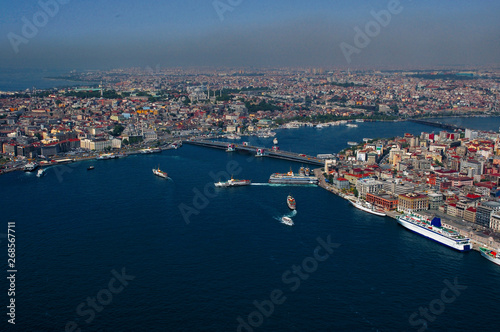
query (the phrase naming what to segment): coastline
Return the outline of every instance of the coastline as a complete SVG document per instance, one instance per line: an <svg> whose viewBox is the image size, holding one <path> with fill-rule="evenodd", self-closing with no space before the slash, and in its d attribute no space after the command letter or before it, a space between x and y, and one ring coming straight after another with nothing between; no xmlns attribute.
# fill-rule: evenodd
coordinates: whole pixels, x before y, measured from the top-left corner
<svg viewBox="0 0 500 332"><path fill-rule="evenodd" d="M442 220L443 225L460 233L460 235L470 238L472 244L472 249L480 253L480 247L484 247L493 250L497 250L500 246L500 241L494 241L492 237L485 237L478 234L470 230L467 226L461 225L449 219L445 219L447 220ZM325 190L329 191L337 196L346 200L349 200L348 196L341 194L340 191L331 185L327 184L323 175L321 168L318 168L313 170L314 175L318 178L318 186ZM396 211L385 211L388 217L396 220L402 214ZM419 212L425 215L427 211L421 211Z"/></svg>

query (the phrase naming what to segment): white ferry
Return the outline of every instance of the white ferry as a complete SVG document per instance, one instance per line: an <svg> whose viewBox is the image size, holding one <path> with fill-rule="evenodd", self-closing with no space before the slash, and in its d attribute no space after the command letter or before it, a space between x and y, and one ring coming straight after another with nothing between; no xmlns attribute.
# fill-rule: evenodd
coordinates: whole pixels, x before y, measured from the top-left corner
<svg viewBox="0 0 500 332"><path fill-rule="evenodd" d="M243 180L233 179L231 176L231 179L225 182L220 181L216 183L214 183L215 187L225 187L244 186L249 185L251 184L251 180Z"/></svg>
<svg viewBox="0 0 500 332"><path fill-rule="evenodd" d="M414 232L459 251L468 251L472 249L472 245L470 239L463 236L451 229L442 226L441 219L436 217L431 220L423 216L411 213L413 214L404 214L398 218L398 223L404 227Z"/></svg>
<svg viewBox="0 0 500 332"><path fill-rule="evenodd" d="M293 221L290 217L284 216L281 218L281 222L284 224L289 225L287 226L292 226L294 225Z"/></svg>
<svg viewBox="0 0 500 332"><path fill-rule="evenodd" d="M357 201L349 200L352 205L358 209L379 216L385 216L387 215L384 211L380 209L376 209L371 203L365 201L359 200Z"/></svg>
<svg viewBox="0 0 500 332"><path fill-rule="evenodd" d="M500 256L496 251L490 250L486 248L482 247L480 247L480 251L481 255L490 261L498 265L500 265Z"/></svg>

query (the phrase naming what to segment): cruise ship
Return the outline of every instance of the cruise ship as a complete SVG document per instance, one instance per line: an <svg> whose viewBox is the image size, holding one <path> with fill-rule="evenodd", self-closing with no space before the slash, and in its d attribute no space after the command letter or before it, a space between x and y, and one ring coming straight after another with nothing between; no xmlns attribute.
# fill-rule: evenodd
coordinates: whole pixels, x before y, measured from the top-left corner
<svg viewBox="0 0 500 332"><path fill-rule="evenodd" d="M490 250L486 248L482 247L480 247L480 251L481 255L490 261L498 265L500 265L500 256L496 251Z"/></svg>
<svg viewBox="0 0 500 332"><path fill-rule="evenodd" d="M457 232L448 228L442 226L440 218L434 218L431 220L423 216L415 214L404 214L398 218L398 223L404 227L414 232L459 251L468 251L472 249L472 245L470 239L461 235Z"/></svg>
<svg viewBox="0 0 500 332"><path fill-rule="evenodd" d="M350 200L350 203L355 207L363 211L379 216L385 216L387 215L383 210L377 209L370 203L365 201L360 200L356 201Z"/></svg>
<svg viewBox="0 0 500 332"><path fill-rule="evenodd" d="M287 173L275 173L271 175L268 182L276 184L318 184L318 179L313 176L309 176L305 174L305 171L298 175L294 174L291 170Z"/></svg>
<svg viewBox="0 0 500 332"><path fill-rule="evenodd" d="M215 187L225 187L244 186L249 185L251 184L251 180L239 180L231 178L231 179L225 182L222 182L220 181L216 183L214 183Z"/></svg>

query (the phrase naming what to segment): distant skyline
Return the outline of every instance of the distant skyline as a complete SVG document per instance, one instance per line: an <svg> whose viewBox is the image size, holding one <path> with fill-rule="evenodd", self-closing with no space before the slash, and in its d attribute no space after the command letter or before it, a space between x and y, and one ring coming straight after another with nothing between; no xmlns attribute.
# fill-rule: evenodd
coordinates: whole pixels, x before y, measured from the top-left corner
<svg viewBox="0 0 500 332"><path fill-rule="evenodd" d="M120 1L29 0L3 4L1 15L0 67L55 69L103 69L123 67L180 67L184 66L273 67L317 67L334 68L386 67L471 66L493 65L500 63L500 22L495 14L500 12L500 2L491 0L473 2L463 0L421 1L351 1L243 0L170 1L146 0L141 2L125 0ZM389 19L382 15L377 20L373 13L390 12L394 9ZM356 27L369 37L360 37Z"/></svg>

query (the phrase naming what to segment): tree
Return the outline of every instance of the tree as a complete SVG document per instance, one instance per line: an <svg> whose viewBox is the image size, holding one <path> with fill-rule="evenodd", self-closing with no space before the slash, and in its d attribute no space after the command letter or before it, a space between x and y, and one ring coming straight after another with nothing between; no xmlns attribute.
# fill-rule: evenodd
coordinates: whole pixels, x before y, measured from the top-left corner
<svg viewBox="0 0 500 332"><path fill-rule="evenodd" d="M355 188L353 188L353 192L356 198L357 197L359 196L359 193L357 189Z"/></svg>
<svg viewBox="0 0 500 332"><path fill-rule="evenodd" d="M129 145L129 143L128 139L124 139L123 142L124 145Z"/></svg>
<svg viewBox="0 0 500 332"><path fill-rule="evenodd" d="M125 127L119 124L118 124L116 125L115 125L111 133L112 135L116 137L117 136L122 135L120 134L124 131Z"/></svg>

